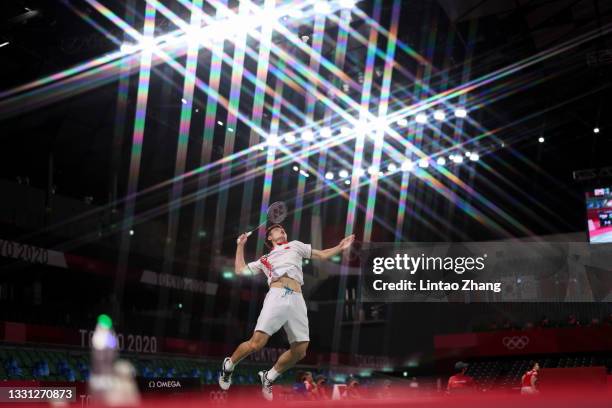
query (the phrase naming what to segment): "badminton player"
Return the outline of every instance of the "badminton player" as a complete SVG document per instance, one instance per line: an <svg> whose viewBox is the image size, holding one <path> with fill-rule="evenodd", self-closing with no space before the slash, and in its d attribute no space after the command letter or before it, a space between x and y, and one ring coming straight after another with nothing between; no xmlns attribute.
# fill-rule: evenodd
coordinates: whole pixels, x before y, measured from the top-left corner
<svg viewBox="0 0 612 408"><path fill-rule="evenodd" d="M530 365L531 369L524 374L521 379L521 394L529 395L538 394L539 392L537 385L538 379L538 375L540 367L538 362L532 362Z"/></svg>
<svg viewBox="0 0 612 408"><path fill-rule="evenodd" d="M266 244L271 251L256 261L246 264L244 258L244 248L248 235L242 234L238 239L235 263L235 273L253 275L261 272L265 274L270 288L266 296L252 337L239 345L232 355L224 359L218 385L225 391L231 386L232 373L236 365L251 353L261 350L266 344L271 336L282 327L286 333L291 347L278 358L272 369L258 372L262 387L262 393L265 399L273 400L272 384L282 373L292 367L305 356L309 341L309 332L306 306L301 291L303 280L302 263L303 259L327 259L349 248L354 240L354 235L347 236L335 247L323 250L312 249L310 244L305 244L296 240L288 242L286 233L281 224L273 224L266 229Z"/></svg>

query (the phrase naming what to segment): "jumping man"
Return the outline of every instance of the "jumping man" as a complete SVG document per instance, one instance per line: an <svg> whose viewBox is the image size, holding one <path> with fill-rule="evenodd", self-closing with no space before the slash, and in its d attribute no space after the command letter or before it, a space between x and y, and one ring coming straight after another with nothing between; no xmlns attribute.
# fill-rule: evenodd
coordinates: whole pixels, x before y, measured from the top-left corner
<svg viewBox="0 0 612 408"><path fill-rule="evenodd" d="M303 282L302 259L327 259L349 248L354 240L354 235L347 236L335 247L323 250L312 249L310 244L305 244L296 240L288 242L286 232L280 224L274 224L266 229L266 245L271 248L270 252L256 261L246 264L244 258L244 249L247 239L246 234L242 234L238 240L235 263L235 274L254 274L260 272L265 273L270 288L266 296L252 337L239 345L231 356L224 359L219 380L220 387L225 391L230 388L233 369L240 361L252 353L261 350L273 334L283 326L291 347L281 355L269 371L265 370L258 373L262 386L262 394L268 401L273 399L272 384L282 373L292 367L305 356L309 341L309 333L307 311L301 289Z"/></svg>

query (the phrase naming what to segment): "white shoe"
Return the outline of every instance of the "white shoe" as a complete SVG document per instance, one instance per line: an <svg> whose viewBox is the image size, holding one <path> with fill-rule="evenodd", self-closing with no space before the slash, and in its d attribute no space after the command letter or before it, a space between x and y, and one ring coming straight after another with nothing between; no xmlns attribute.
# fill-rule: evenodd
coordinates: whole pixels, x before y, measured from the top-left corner
<svg viewBox="0 0 612 408"><path fill-rule="evenodd" d="M231 359L228 357L224 359L219 377L218 381L219 385L222 390L227 390L230 388L232 381L232 375L233 371L226 371L225 369L225 365L226 361Z"/></svg>
<svg viewBox="0 0 612 408"><path fill-rule="evenodd" d="M262 394L264 398L268 401L272 401L273 399L272 386L272 382L267 379L267 371L265 370L258 372L258 373L262 386Z"/></svg>

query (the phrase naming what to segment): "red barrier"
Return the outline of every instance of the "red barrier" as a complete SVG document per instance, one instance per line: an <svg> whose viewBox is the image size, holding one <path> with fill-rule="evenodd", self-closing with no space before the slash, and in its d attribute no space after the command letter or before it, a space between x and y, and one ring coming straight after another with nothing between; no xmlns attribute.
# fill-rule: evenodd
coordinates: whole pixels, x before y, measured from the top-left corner
<svg viewBox="0 0 612 408"><path fill-rule="evenodd" d="M607 379L607 372L606 367L577 367L573 368L541 368L538 380L539 388L544 392L550 390L561 389L565 387L572 388L578 387L582 389L592 388L597 389L601 389L606 387Z"/></svg>
<svg viewBox="0 0 612 408"><path fill-rule="evenodd" d="M222 358L231 353L237 344L206 342L196 340L149 336L133 333L117 333L120 351L151 355L158 353L163 353L203 357ZM39 345L39 344L78 347L88 350L90 346L90 336L94 333L90 330L81 330L58 327L12 322L0 322L0 342ZM323 353L310 350L301 364L310 365L339 365L377 369L398 364L393 359L385 356L376 356L342 353ZM286 348L273 348L268 347L250 355L247 360L252 363L271 364L284 352Z"/></svg>
<svg viewBox="0 0 612 408"><path fill-rule="evenodd" d="M584 327L562 328L502 331L443 335L434 337L435 354L437 359L480 357L537 354L586 352L612 351L612 326L602 326L600 327Z"/></svg>

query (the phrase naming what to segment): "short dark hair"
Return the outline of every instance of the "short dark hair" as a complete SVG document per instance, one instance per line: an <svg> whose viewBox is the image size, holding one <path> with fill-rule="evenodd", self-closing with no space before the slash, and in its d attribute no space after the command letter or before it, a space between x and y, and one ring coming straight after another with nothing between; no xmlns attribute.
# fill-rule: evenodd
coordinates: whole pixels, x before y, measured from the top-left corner
<svg viewBox="0 0 612 408"><path fill-rule="evenodd" d="M470 365L464 362L460 361L455 364L455 370L458 371L462 371L463 369L467 369L469 366Z"/></svg>
<svg viewBox="0 0 612 408"><path fill-rule="evenodd" d="M269 242L268 239L271 231L276 228L280 228L284 230L284 227L280 224L272 224L266 228L265 243L265 244L268 248L272 248L272 246Z"/></svg>

